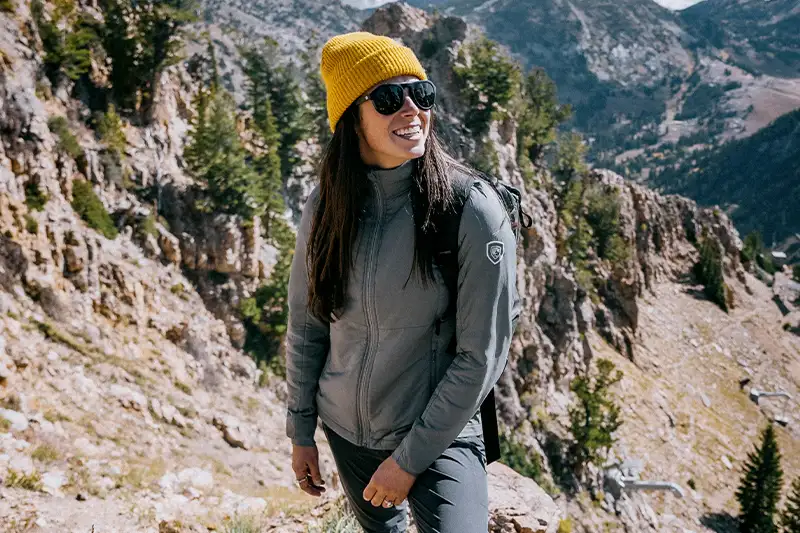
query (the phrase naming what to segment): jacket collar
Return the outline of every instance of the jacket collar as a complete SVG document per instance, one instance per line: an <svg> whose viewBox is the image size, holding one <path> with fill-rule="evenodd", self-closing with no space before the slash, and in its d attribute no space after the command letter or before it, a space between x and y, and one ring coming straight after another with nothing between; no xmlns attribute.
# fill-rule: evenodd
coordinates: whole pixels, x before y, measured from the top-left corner
<svg viewBox="0 0 800 533"><path fill-rule="evenodd" d="M368 167L368 179L373 182L377 183L384 198L390 198L398 195L407 193L412 185L412 176L414 165L414 160L409 160L401 165L391 169L385 169L377 167Z"/></svg>

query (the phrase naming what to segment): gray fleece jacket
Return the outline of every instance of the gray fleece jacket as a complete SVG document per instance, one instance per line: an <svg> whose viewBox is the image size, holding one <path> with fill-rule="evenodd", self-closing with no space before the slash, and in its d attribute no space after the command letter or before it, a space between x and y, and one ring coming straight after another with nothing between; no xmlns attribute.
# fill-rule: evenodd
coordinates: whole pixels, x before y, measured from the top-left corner
<svg viewBox="0 0 800 533"><path fill-rule="evenodd" d="M448 314L449 293L437 269L435 284L424 286L416 274L410 276L414 258L414 224L410 200L412 164L407 163L395 169L369 171L371 193L363 213L343 315L330 325L315 318L307 309L306 247L319 190L313 190L303 210L289 281L289 318L286 339L286 361L288 392L287 434L294 444L312 446L318 418L338 434L358 446L389 450L402 469L414 475L422 473L456 438L481 434L479 408L505 367L515 319L521 308L516 288L516 243L509 218L496 193L484 184L474 183L464 209L459 230L459 270L457 310ZM452 335L456 335L456 356L446 353Z"/></svg>

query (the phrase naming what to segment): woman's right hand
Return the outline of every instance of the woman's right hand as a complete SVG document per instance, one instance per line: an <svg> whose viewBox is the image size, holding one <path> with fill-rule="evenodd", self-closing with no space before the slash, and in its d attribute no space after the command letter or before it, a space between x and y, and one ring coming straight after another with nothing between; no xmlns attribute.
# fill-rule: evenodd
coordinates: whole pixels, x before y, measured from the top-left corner
<svg viewBox="0 0 800 533"><path fill-rule="evenodd" d="M313 496L320 496L325 490L324 486L324 481L321 476L319 468L319 456L317 446L303 446L293 445L292 452L292 469L299 487L305 492Z"/></svg>

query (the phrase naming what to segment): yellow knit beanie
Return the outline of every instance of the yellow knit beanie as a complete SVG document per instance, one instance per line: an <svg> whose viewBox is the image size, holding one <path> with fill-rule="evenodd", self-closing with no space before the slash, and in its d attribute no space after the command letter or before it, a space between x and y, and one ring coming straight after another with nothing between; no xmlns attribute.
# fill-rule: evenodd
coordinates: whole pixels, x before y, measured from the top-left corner
<svg viewBox="0 0 800 533"><path fill-rule="evenodd" d="M391 38L366 32L354 32L333 37L323 46L320 71L327 91L327 108L331 131L335 131L337 123L348 107L369 88L382 81L394 77L404 75L416 76L421 79L427 79L426 73L412 50L399 44Z"/></svg>

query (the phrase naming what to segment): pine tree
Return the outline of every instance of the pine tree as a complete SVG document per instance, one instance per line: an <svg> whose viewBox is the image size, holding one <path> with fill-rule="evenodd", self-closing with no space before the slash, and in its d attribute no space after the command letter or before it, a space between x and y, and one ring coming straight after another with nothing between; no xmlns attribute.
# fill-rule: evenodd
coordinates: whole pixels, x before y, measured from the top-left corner
<svg viewBox="0 0 800 533"><path fill-rule="evenodd" d="M597 362L597 373L593 381L587 376L578 376L571 384L571 389L577 398L576 404L568 410L574 442L570 447L570 457L577 472L581 471L588 462L596 463L601 458L601 454L615 443L613 434L623 422L619 419L620 409L609 389L623 378L623 374L616 369L611 361L600 358Z"/></svg>
<svg viewBox="0 0 800 533"><path fill-rule="evenodd" d="M521 96L521 107L518 118L518 148L528 159L532 163L537 166L541 165L545 146L551 143L555 140L558 125L568 119L571 114L571 106L558 104L556 85L542 69L536 69L526 77Z"/></svg>
<svg viewBox="0 0 800 533"><path fill-rule="evenodd" d="M159 81L164 69L177 61L182 44L181 37L184 27L195 19L195 0L140 0L133 2L122 0L101 0L100 4L104 14L105 24L102 32L104 47L111 61L112 94L119 109L128 112L134 112L138 101L140 114L145 123L150 121Z"/></svg>
<svg viewBox="0 0 800 533"><path fill-rule="evenodd" d="M727 292L723 274L722 253L719 245L715 238L709 235L704 231L699 247L700 257L694 268L694 272L699 282L704 285L704 292L709 299L718 304L723 310L728 311Z"/></svg>
<svg viewBox="0 0 800 533"><path fill-rule="evenodd" d="M518 64L502 53L497 43L484 37L467 46L459 52L458 64L453 69L462 86L461 92L467 103L468 112L464 123L471 131L474 138L482 136L488 129L490 123L498 112L504 111L520 89L521 70ZM466 63L469 55L469 64Z"/></svg>
<svg viewBox="0 0 800 533"><path fill-rule="evenodd" d="M748 533L779 533L774 520L782 486L782 470L780 464L780 455L773 427L770 423L764 430L761 446L753 452L749 453L744 475L739 488L735 494L741 508L739 518L741 531Z"/></svg>
<svg viewBox="0 0 800 533"><path fill-rule="evenodd" d="M49 15L45 9L45 4L40 0L31 0L31 14L42 42L44 53L44 71L53 86L57 85L66 77L75 81L89 70L93 49L100 44L97 25L88 14L79 12L73 0L58 0Z"/></svg>
<svg viewBox="0 0 800 533"><path fill-rule="evenodd" d="M279 52L277 43L273 40L266 39L260 47L243 48L241 52L244 59L244 71L248 78L248 101L253 113L254 121L261 131L265 129L268 115L266 108L269 106L278 136L277 151L279 157L282 177L286 177L300 159L295 147L300 140L308 137L312 132L312 121L302 97L302 93L292 71L288 68L277 63Z"/></svg>
<svg viewBox="0 0 800 533"><path fill-rule="evenodd" d="M558 148L555 161L552 170L554 176L563 181L567 181L584 174L587 168L584 159L587 149L580 134L576 133L572 133L562 135L558 143Z"/></svg>
<svg viewBox="0 0 800 533"><path fill-rule="evenodd" d="M268 191L263 179L247 163L249 156L242 144L236 124L235 107L231 97L222 88L215 91L202 91L198 99L198 115L195 120L185 152L187 163L195 178L204 183L211 198L218 210L226 213L239 215L249 220L264 213L268 196Z"/></svg>
<svg viewBox="0 0 800 533"><path fill-rule="evenodd" d="M786 506L782 515L782 521L783 533L800 533L800 477L793 482L791 492L787 499Z"/></svg>

